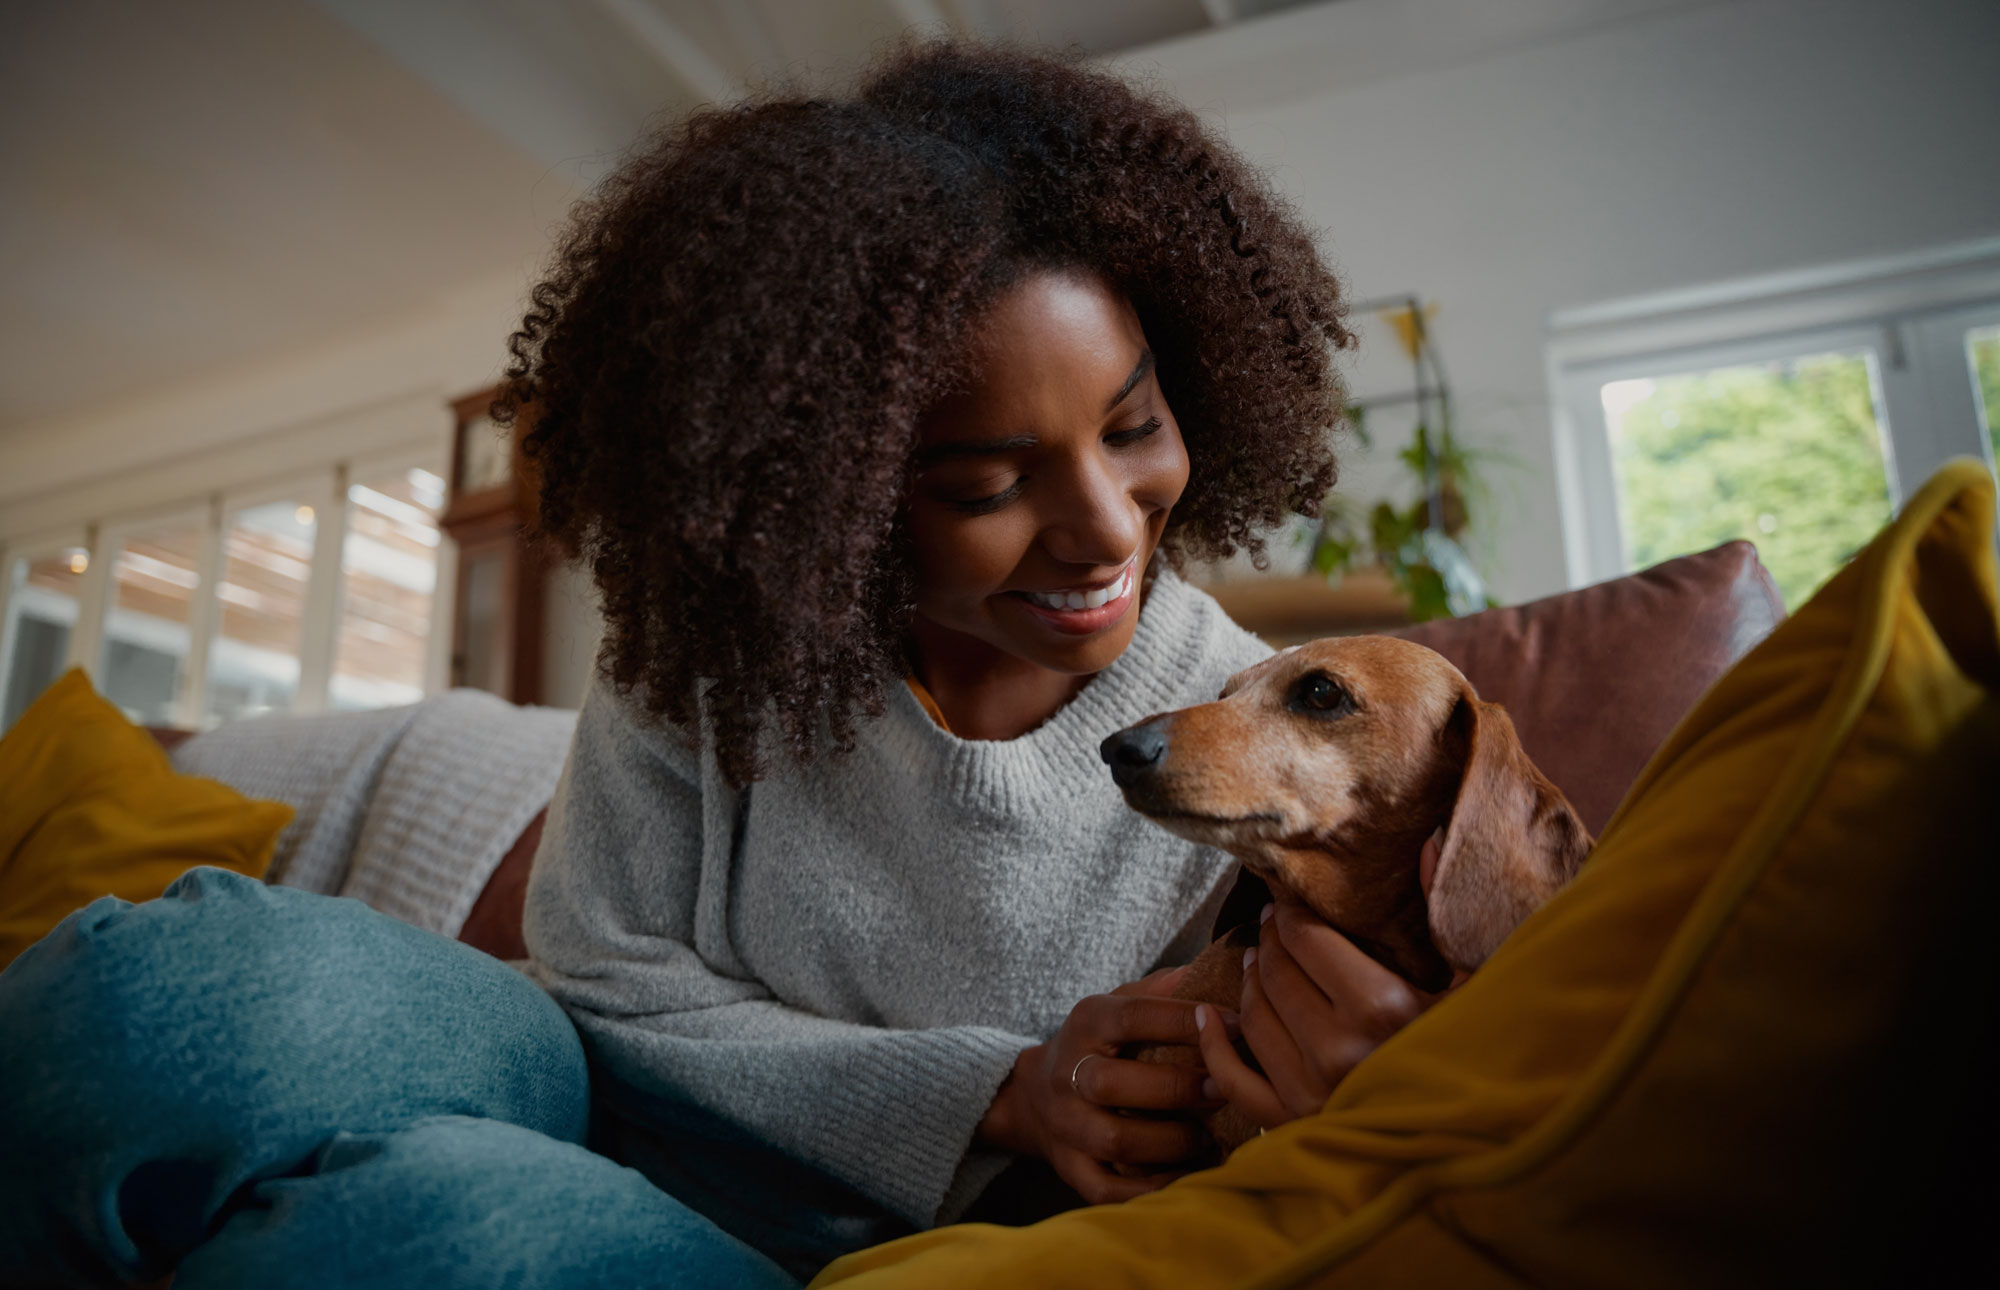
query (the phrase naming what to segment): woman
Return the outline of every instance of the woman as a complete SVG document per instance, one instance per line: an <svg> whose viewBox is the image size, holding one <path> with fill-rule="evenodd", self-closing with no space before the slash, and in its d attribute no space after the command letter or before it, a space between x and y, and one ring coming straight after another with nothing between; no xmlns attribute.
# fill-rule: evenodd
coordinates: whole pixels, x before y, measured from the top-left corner
<svg viewBox="0 0 2000 1290"><path fill-rule="evenodd" d="M542 526L587 561L603 597L607 637L529 889L531 974L565 1009L574 1032L490 963L347 906L198 873L160 903L92 905L0 977L0 1014L113 1018L118 1111L76 1093L35 1093L34 1138L72 1161L60 1183L4 1180L59 1237L0 1232L0 1260L100 1282L180 1264L176 1285L322 1281L604 1283L639 1274L690 1285L783 1283L782 1273L727 1232L801 1277L838 1253L919 1225L1121 1199L1168 1182L1198 1148L1194 1118L1227 1090L1269 1123L1312 1108L1353 1059L1423 1002L1324 929L1272 919L1241 1024L1269 1079L1232 1064L1217 1079L1117 1059L1124 1042L1197 1039L1196 1015L1156 972L1202 945L1232 866L1125 811L1094 752L1101 737L1152 712L1201 700L1265 651L1172 571L1183 558L1225 555L1331 486L1340 302L1305 233L1245 167L1186 114L1098 73L1027 55L936 45L894 55L851 101L768 101L700 116L631 160L577 216L515 342L502 415L535 409L523 446L542 474ZM58 1035L42 1082L59 1083L113 1046L98 1021ZM143 1007L121 983L207 979L206 993ZM297 1023L304 990L339 1026ZM209 1027L190 1068L186 1027L198 1014ZM179 1064L135 1096L148 1062Z"/></svg>

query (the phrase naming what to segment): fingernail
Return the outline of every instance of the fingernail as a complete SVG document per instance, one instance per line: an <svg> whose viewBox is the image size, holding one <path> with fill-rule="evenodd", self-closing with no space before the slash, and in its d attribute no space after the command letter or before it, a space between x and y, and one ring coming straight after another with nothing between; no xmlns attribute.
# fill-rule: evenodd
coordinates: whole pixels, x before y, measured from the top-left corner
<svg viewBox="0 0 2000 1290"><path fill-rule="evenodd" d="M1221 1096L1219 1086L1213 1078L1204 1078L1201 1088L1202 1097L1206 1100L1220 1100Z"/></svg>
<svg viewBox="0 0 2000 1290"><path fill-rule="evenodd" d="M1267 903L1260 912L1259 918L1260 924L1269 920L1274 914L1275 906L1271 903Z"/></svg>
<svg viewBox="0 0 2000 1290"><path fill-rule="evenodd" d="M1195 1018L1198 1031L1205 1029L1207 1021L1207 1008L1203 1005L1197 1005L1195 1012Z"/></svg>
<svg viewBox="0 0 2000 1290"><path fill-rule="evenodd" d="M1246 971L1252 967L1258 955L1258 951L1255 947L1245 950L1243 961L1243 966Z"/></svg>

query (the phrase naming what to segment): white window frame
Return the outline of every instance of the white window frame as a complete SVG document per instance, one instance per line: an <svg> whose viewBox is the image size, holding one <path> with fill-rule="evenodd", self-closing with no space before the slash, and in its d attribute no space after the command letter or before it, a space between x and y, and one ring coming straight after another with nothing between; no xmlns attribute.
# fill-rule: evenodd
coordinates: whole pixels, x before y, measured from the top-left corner
<svg viewBox="0 0 2000 1290"><path fill-rule="evenodd" d="M1600 392L1608 382L1679 374L1843 350L1868 349L1875 357L1877 411L1892 505L1896 506L1948 459L1969 454L1993 465L1991 446L1983 432L1963 344L1964 331L2000 321L2000 237L1912 254L1783 274L1566 311L1552 316L1547 350L1558 487L1570 584L1577 587L1629 572L1610 439Z"/></svg>

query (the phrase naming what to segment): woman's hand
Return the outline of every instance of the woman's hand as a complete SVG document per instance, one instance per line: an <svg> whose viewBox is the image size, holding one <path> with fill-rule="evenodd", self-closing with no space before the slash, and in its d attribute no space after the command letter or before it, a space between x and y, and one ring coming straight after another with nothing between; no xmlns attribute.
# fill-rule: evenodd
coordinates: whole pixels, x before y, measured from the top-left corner
<svg viewBox="0 0 2000 1290"><path fill-rule="evenodd" d="M1180 1175L1169 1168L1188 1159L1201 1145L1203 1130L1189 1119L1152 1119L1119 1114L1119 1110L1210 1111L1220 1106L1220 1098L1203 1097L1201 1069L1122 1060L1115 1055L1124 1044L1135 1042L1197 1043L1194 1004L1168 997L1183 969L1172 969L1079 1002L1051 1041L1023 1050L981 1123L978 1136L984 1143L1046 1159L1062 1179L1090 1204L1121 1201L1158 1188ZM1160 1172L1120 1173L1116 1166Z"/></svg>
<svg viewBox="0 0 2000 1290"><path fill-rule="evenodd" d="M1266 908L1258 947L1246 952L1246 967L1239 1030L1262 1068L1262 1074L1245 1063L1234 1048L1218 1010L1203 1006L1197 1018L1202 1053L1212 1082L1209 1091L1228 1100L1262 1127L1271 1128L1321 1109L1334 1088L1366 1056L1442 996L1424 993L1367 956L1344 936L1300 906L1288 902ZM1420 869L1426 890L1437 863L1437 838L1426 843Z"/></svg>

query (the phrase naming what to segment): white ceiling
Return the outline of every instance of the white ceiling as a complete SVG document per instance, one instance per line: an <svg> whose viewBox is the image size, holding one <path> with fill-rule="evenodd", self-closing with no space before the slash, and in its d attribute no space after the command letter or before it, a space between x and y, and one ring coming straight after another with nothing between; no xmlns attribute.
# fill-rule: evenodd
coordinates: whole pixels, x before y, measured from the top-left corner
<svg viewBox="0 0 2000 1290"><path fill-rule="evenodd" d="M9 36L0 49L0 279L0 429L282 351L409 311L432 293L521 258L572 196L537 160L482 126L362 37L301 0L38 0L9 9Z"/></svg>
<svg viewBox="0 0 2000 1290"><path fill-rule="evenodd" d="M499 132L554 166L588 168L626 145L649 117L735 96L746 86L824 81L852 73L886 42L910 28L1110 54L1324 0L421 0L313 0L371 39Z"/></svg>
<svg viewBox="0 0 2000 1290"><path fill-rule="evenodd" d="M526 279L567 205L650 120L753 83L850 71L883 41L914 25L1114 51L1299 2L1292 0L309 0L14 0L0 52L0 305L0 434L249 365L409 315L457 283L514 269Z"/></svg>

